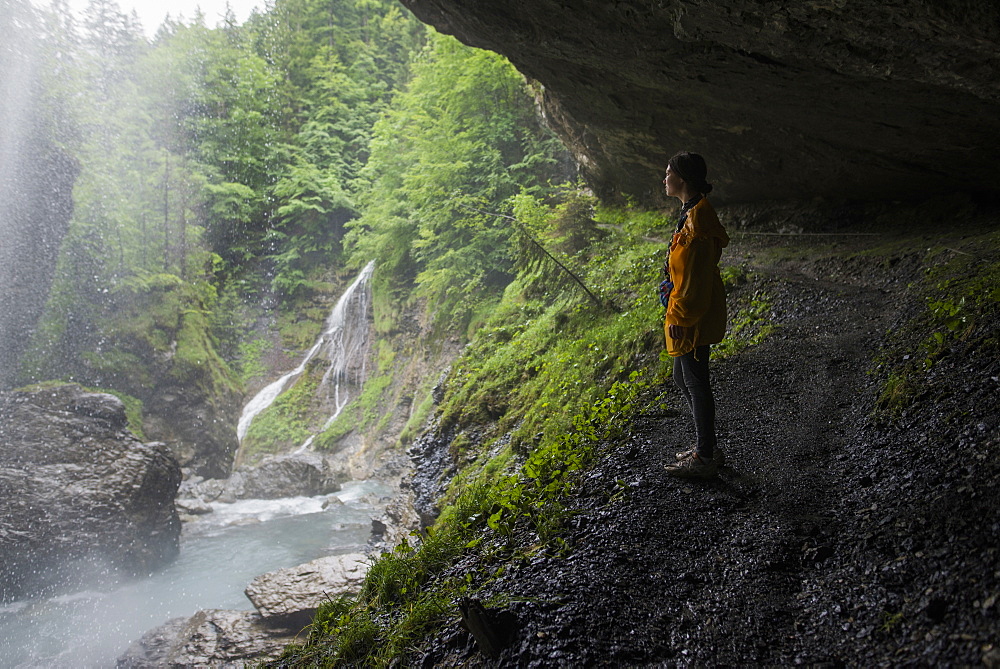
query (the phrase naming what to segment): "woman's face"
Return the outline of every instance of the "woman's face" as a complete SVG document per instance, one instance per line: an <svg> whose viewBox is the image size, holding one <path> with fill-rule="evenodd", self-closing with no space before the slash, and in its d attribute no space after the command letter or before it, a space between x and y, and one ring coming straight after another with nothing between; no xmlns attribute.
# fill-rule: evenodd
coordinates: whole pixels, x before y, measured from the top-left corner
<svg viewBox="0 0 1000 669"><path fill-rule="evenodd" d="M667 196L674 197L680 197L685 188L685 183L681 177L678 174L674 173L668 165L666 169L665 176L663 182L665 190Z"/></svg>

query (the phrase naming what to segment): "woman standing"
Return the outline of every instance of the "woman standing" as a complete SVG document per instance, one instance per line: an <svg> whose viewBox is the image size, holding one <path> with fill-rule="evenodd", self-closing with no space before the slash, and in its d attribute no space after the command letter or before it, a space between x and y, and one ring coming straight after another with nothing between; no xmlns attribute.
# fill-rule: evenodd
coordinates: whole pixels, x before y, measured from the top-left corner
<svg viewBox="0 0 1000 669"><path fill-rule="evenodd" d="M687 478L709 478L715 476L724 456L716 443L715 422L715 406L709 374L710 345L722 341L726 327L726 296L718 265L723 248L729 244L729 238L706 196L713 188L706 180L707 168L704 159L698 154L682 152L669 159L663 183L668 196L679 198L682 203L678 226L672 238L664 270L667 277L661 288L661 299L667 308L664 325L667 351L674 358L673 377L692 411L697 437L696 446L677 454L677 462L667 465L667 473L672 476Z"/></svg>

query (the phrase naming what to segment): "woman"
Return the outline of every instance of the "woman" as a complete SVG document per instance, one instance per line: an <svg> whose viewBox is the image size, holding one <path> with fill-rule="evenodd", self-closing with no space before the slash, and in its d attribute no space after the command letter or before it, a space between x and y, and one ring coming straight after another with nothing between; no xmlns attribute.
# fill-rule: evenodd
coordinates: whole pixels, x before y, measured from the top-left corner
<svg viewBox="0 0 1000 669"><path fill-rule="evenodd" d="M661 297L667 309L664 324L667 352L674 358L673 377L691 409L696 429L697 441L693 448L677 453L677 462L667 465L668 475L685 478L709 478L715 476L722 463L722 454L716 443L715 424L715 407L709 372L710 345L722 341L726 327L726 298L718 264L723 249L730 239L706 197L713 187L706 181L707 169L704 159L698 154L682 152L669 159L663 184L667 195L678 198L682 203L678 227L672 238L664 269L667 279L661 287Z"/></svg>

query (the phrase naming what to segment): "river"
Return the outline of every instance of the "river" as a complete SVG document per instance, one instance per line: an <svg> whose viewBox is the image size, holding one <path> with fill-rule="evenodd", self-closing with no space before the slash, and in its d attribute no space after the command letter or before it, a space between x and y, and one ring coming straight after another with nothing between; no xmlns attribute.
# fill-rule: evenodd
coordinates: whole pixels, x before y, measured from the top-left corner
<svg viewBox="0 0 1000 669"><path fill-rule="evenodd" d="M362 549L369 536L372 516L380 515L384 498L393 492L388 486L371 480L347 483L339 493L318 497L301 497L272 500L245 500L230 504L213 503L214 511L185 524L179 557L172 564L146 578L125 581L110 587L77 592L47 599L24 600L0 606L0 667L35 667L76 669L114 667L116 657L144 633L174 617L189 617L201 609L251 610L252 606L242 591L256 575L281 568L294 566L325 555Z"/></svg>

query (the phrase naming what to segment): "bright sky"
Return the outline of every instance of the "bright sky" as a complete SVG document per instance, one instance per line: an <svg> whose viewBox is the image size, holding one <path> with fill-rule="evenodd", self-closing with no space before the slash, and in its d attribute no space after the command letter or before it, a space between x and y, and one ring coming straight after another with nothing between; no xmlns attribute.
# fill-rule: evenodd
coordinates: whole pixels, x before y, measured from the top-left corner
<svg viewBox="0 0 1000 669"><path fill-rule="evenodd" d="M186 19L191 19L199 6L204 14L207 27L214 27L220 22L225 13L227 0L115 0L124 14L130 14L133 9L137 12L146 35L152 37L168 13L175 18L182 15ZM242 23L248 18L252 9L256 7L262 11L265 4L264 0L228 0L238 22ZM70 7L79 15L87 5L89 0L69 0ZM45 6L45 0L35 0Z"/></svg>

